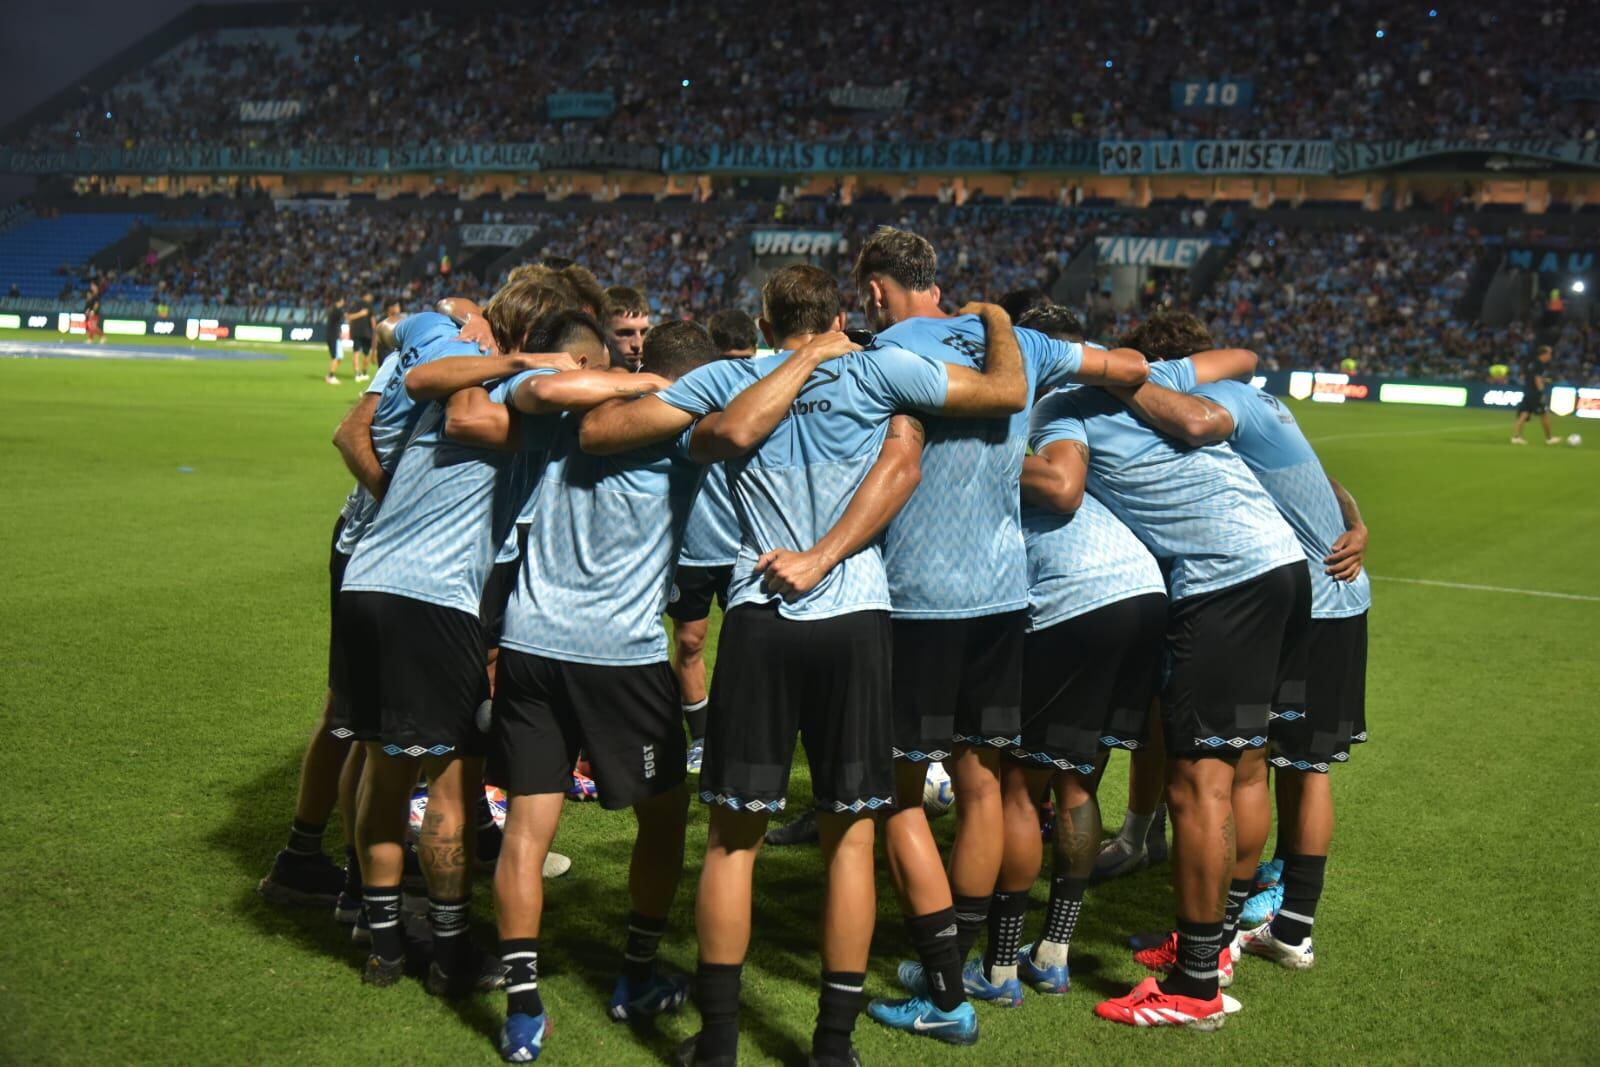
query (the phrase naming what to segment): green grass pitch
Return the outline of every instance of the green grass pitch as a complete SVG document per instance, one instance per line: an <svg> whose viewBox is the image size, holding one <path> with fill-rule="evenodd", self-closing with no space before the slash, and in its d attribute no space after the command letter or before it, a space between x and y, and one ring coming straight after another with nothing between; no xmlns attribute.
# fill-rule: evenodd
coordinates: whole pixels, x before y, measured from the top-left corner
<svg viewBox="0 0 1600 1067"><path fill-rule="evenodd" d="M325 665L327 537L349 481L327 441L356 388L326 386L316 351L286 348L283 362L1 361L0 470L0 715L8 757L0 819L0 1063L492 1063L500 997L447 1007L412 982L384 991L358 984L358 954L323 915L273 910L253 893L288 827L300 752L318 709ZM867 1064L1052 1064L1202 1055L1220 1062L1590 1062L1600 1047L1600 988L1592 955L1600 924L1587 865L1598 843L1594 722L1600 607L1600 433L1584 448L1509 447L1510 413L1299 404L1296 408L1331 472L1358 494L1372 529L1371 742L1334 774L1339 823L1318 927L1318 967L1295 976L1247 958L1234 989L1245 1010L1215 1036L1130 1031L1093 1018L1091 1004L1140 978L1123 938L1165 923L1170 903L1164 867L1091 891L1073 957L1074 991L1062 1001L1029 995L1020 1011L980 1008L982 1043L960 1051L860 1022L856 1037ZM603 1017L620 950L631 818L570 804L556 846L574 857L573 873L549 887L542 989L554 1023L546 1063L659 1064L698 1023L694 1010L637 1033ZM755 947L745 976L743 1063L802 1063L814 1017L814 924L821 876L813 850L772 850L759 863ZM685 881L663 957L680 969L694 966L691 899L706 822L695 806ZM883 881L869 993L891 994L893 965L908 952L892 892ZM1126 764L1116 759L1101 798L1109 822L1121 815ZM1575 600L1402 582L1398 578L1577 594ZM489 944L487 881L478 882L480 937Z"/></svg>

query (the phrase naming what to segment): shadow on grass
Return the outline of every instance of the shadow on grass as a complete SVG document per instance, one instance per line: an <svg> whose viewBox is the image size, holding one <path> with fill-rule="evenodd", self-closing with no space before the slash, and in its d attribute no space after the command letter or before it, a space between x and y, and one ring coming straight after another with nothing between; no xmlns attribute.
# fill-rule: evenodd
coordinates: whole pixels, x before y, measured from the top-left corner
<svg viewBox="0 0 1600 1067"><path fill-rule="evenodd" d="M574 859L571 874L547 884L541 939L541 974L564 1015L579 1012L603 1025L621 959L629 910L627 878L635 825L630 814L603 812L594 805L568 805L554 846ZM824 885L819 852L814 846L766 847L756 865L752 943L743 983L741 1036L774 1061L805 1063L819 975L818 932ZM267 938L288 940L305 952L343 962L354 984L365 954L325 912L315 909L281 909L262 900L254 889L286 837L299 765L298 753L284 753L224 795L225 818L208 839L220 865L236 874L238 889L231 904L233 912ZM1120 996L1129 986L1128 935L1165 927L1171 920L1170 871L1165 865L1090 889L1074 941L1073 984L1098 996ZM693 974L696 957L693 903L705 846L706 811L692 801L685 867L662 949L662 965ZM869 988L874 995L900 995L893 974L897 961L912 956L899 904L880 856L878 906ZM663 1063L671 1062L678 1043L697 1028L692 1014L632 1027L639 1042ZM463 1023L492 1042L501 1023L503 1002L497 996L472 998L451 1005ZM487 948L494 945L491 875L475 875L474 938ZM1027 930L1030 939L1041 931L1049 884L1048 852L1045 875L1035 889ZM786 822L811 803L807 779L797 773ZM955 819L936 821L935 834L947 855ZM340 846L336 819L331 828L329 847L336 855Z"/></svg>
<svg viewBox="0 0 1600 1067"><path fill-rule="evenodd" d="M253 777L240 781L224 799L227 809L223 822L206 838L221 863L231 864L239 884L230 906L235 914L268 938L288 940L307 953L329 958L348 966L354 986L367 957L366 948L351 941L350 928L333 921L332 909L280 906L269 903L255 890L259 880L267 874L278 850L283 847L292 816L300 765L299 752L282 753ZM479 997L449 1002L464 1023L490 1040L496 1038L502 1018L497 1002ZM426 937L426 921L408 920L408 977L421 979L431 962L431 946ZM492 923L484 930L488 875L480 873L475 878L479 907L474 914L474 940L492 950L495 940ZM326 848L342 863L343 846L338 811L330 821Z"/></svg>

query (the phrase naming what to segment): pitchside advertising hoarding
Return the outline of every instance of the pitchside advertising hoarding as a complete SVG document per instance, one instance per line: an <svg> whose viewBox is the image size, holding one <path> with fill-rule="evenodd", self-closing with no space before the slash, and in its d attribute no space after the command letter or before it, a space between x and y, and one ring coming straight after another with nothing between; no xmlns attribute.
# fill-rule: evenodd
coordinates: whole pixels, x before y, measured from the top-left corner
<svg viewBox="0 0 1600 1067"><path fill-rule="evenodd" d="M315 342L324 340L326 333L321 325L281 325L205 317L156 317L150 318L104 317L99 325L107 336L144 336L205 342L232 340L273 344L289 342ZM0 314L0 328L23 329L80 337L86 335L85 316L80 312L41 309Z"/></svg>
<svg viewBox="0 0 1600 1067"><path fill-rule="evenodd" d="M1250 384L1275 395L1322 404L1379 403L1395 405L1512 410L1523 402L1523 390L1503 384L1414 380L1323 371L1271 371L1255 375ZM215 318L184 317L180 318L104 318L101 324L106 335L149 336L198 343L232 341L266 344L323 342L327 336L322 325L274 325ZM0 313L0 329L26 329L43 333L84 337L84 314L52 308ZM1549 391L1548 406L1554 415L1600 420L1600 388L1554 385ZM773 239L803 239L805 246L821 253L842 240L842 235L800 231L765 231Z"/></svg>

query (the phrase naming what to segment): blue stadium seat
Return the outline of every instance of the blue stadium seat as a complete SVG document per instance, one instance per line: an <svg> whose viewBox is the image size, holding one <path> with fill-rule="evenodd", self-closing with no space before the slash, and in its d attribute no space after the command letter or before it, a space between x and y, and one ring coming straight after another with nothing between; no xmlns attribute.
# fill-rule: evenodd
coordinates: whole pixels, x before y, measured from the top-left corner
<svg viewBox="0 0 1600 1067"><path fill-rule="evenodd" d="M22 297L54 299L69 279L56 272L63 264L69 265L75 274L81 274L93 255L123 237L135 223L148 217L133 213L97 213L93 214L68 214L50 218L34 219L0 235L0 291L6 291L15 282ZM126 292L136 287L129 287L117 297L131 298Z"/></svg>

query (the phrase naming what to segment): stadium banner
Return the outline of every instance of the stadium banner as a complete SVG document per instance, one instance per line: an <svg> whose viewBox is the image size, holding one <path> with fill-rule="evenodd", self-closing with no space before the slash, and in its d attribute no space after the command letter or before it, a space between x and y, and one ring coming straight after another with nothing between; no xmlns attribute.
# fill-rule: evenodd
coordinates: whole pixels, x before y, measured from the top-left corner
<svg viewBox="0 0 1600 1067"><path fill-rule="evenodd" d="M1219 174L1282 174L1326 175L1332 170L1336 147L1332 141L1297 140L1230 140L1196 141L1152 140L1148 141L1101 141L1098 146L1099 172L1104 175Z"/></svg>
<svg viewBox="0 0 1600 1067"><path fill-rule="evenodd" d="M1549 87L1554 96L1562 102L1579 101L1600 101L1600 74L1590 73L1553 78L1549 83Z"/></svg>
<svg viewBox="0 0 1600 1067"><path fill-rule="evenodd" d="M1595 249L1560 249L1519 246L1507 247L1505 263L1506 268L1546 273L1584 274L1594 268L1600 256Z"/></svg>
<svg viewBox="0 0 1600 1067"><path fill-rule="evenodd" d="M756 230L751 233L751 250L756 257L782 255L788 256L825 255L842 253L848 249L847 240L842 233L829 232L783 230Z"/></svg>
<svg viewBox="0 0 1600 1067"><path fill-rule="evenodd" d="M253 101L241 101L238 106L238 118L241 123L250 124L275 123L298 117L303 113L303 106L300 100L255 100Z"/></svg>
<svg viewBox="0 0 1600 1067"><path fill-rule="evenodd" d="M1338 142L1334 150L1334 172L1343 174L1389 169L1434 157L1457 156L1471 157L1490 169L1535 167L1544 162L1595 168L1600 168L1600 142L1530 137L1481 140L1470 138L1439 138L1413 141L1395 140L1376 142Z"/></svg>
<svg viewBox="0 0 1600 1067"><path fill-rule="evenodd" d="M1096 237L1099 266L1140 266L1187 269L1195 265L1211 245L1210 240L1201 238L1150 237L1143 236Z"/></svg>
<svg viewBox="0 0 1600 1067"><path fill-rule="evenodd" d="M600 92L560 92L547 94L545 98L548 119L555 121L571 119L596 119L608 117L615 112L615 96L611 90Z"/></svg>
<svg viewBox="0 0 1600 1067"><path fill-rule="evenodd" d="M1270 393L1298 400L1330 404L1373 402L1379 403L1467 408L1514 409L1521 403L1524 395L1522 389L1502 383L1457 381L1453 382L1405 379L1321 371L1274 371L1258 375L1252 384ZM1552 407L1554 411L1554 395L1565 389L1572 394L1572 387L1555 387L1552 391ZM1600 417L1600 402L1596 403L1596 417ZM1595 395L1600 399L1600 390L1594 390Z"/></svg>
<svg viewBox="0 0 1600 1067"><path fill-rule="evenodd" d="M1558 416L1575 416L1582 419L1600 419L1600 388L1556 386L1550 390L1549 401L1550 412Z"/></svg>
<svg viewBox="0 0 1600 1067"><path fill-rule="evenodd" d="M208 145L195 145L171 148L80 148L62 151L0 151L0 172L35 174L74 174L279 173L302 172L365 173L430 172L511 172L556 169L623 169L660 170L661 152L656 145L561 143L552 144L497 144L409 145L392 148L326 145L274 148L239 148Z"/></svg>
<svg viewBox="0 0 1600 1067"><path fill-rule="evenodd" d="M1227 78L1216 80L1184 80L1171 82L1171 108L1178 112L1188 112L1223 109L1248 109L1253 105L1254 84L1251 78Z"/></svg>
<svg viewBox="0 0 1600 1067"><path fill-rule="evenodd" d="M983 143L979 141L907 142L877 142L861 144L769 143L666 144L661 151L661 169L667 173L811 173L815 172L882 173L979 170L1010 171L1086 170L1095 166L1095 142L1061 139L1057 141Z"/></svg>
<svg viewBox="0 0 1600 1067"><path fill-rule="evenodd" d="M903 108L909 95L906 86L892 86L880 87L848 85L829 89L827 96L828 102L834 107L857 110L897 110Z"/></svg>
<svg viewBox="0 0 1600 1067"><path fill-rule="evenodd" d="M489 247L515 248L532 239L538 231L538 227L530 224L466 224L459 227L459 241L462 248Z"/></svg>

